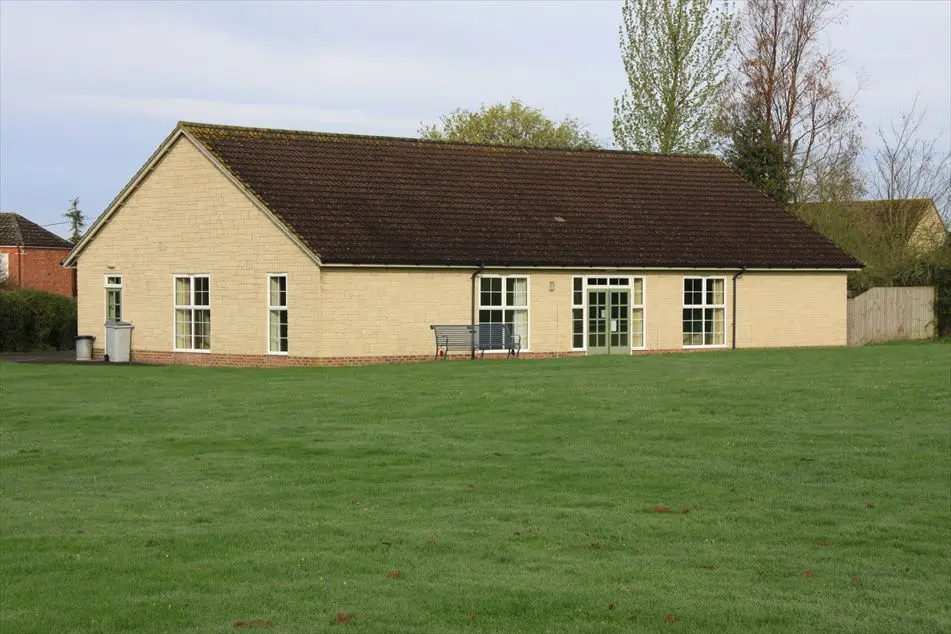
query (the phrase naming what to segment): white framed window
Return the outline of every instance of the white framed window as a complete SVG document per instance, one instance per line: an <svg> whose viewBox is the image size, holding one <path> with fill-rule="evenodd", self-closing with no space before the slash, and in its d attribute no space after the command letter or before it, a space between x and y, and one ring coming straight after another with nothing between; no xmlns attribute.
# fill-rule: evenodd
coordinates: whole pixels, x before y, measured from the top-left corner
<svg viewBox="0 0 951 634"><path fill-rule="evenodd" d="M9 278L9 254L5 253L0 253L0 282L6 282Z"/></svg>
<svg viewBox="0 0 951 634"><path fill-rule="evenodd" d="M481 276L480 281L479 306L479 324L500 323L510 325L514 334L520 336L521 351L529 350L529 281L527 276Z"/></svg>
<svg viewBox="0 0 951 634"><path fill-rule="evenodd" d="M585 299L584 278L580 276L576 276L572 278L572 350L585 350Z"/></svg>
<svg viewBox="0 0 951 634"><path fill-rule="evenodd" d="M725 334L725 278L684 278L683 331L683 347L713 347L726 345Z"/></svg>
<svg viewBox="0 0 951 634"><path fill-rule="evenodd" d="M287 289L287 274L269 274L268 279L268 310L269 354L288 354L288 312Z"/></svg>
<svg viewBox="0 0 951 634"><path fill-rule="evenodd" d="M644 278L637 277L631 279L631 304L632 308L631 321L631 343L632 349L640 349L645 348L646 344L645 339L645 303Z"/></svg>
<svg viewBox="0 0 951 634"><path fill-rule="evenodd" d="M175 351L191 351L208 352L211 347L211 326L210 277L206 275L174 275L174 347Z"/></svg>
<svg viewBox="0 0 951 634"><path fill-rule="evenodd" d="M105 278L105 287L106 301L105 306L106 320L113 321L122 321L122 291L123 281L121 275L107 275Z"/></svg>

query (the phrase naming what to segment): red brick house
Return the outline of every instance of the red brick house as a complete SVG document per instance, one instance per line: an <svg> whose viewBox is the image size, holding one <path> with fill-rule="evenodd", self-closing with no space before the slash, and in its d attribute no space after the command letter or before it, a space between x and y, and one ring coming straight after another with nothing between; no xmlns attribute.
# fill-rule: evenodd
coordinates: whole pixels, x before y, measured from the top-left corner
<svg viewBox="0 0 951 634"><path fill-rule="evenodd" d="M73 270L63 268L61 264L72 248L71 243L16 213L0 213L0 283L7 287L26 288L56 293L70 297L75 297L75 274Z"/></svg>

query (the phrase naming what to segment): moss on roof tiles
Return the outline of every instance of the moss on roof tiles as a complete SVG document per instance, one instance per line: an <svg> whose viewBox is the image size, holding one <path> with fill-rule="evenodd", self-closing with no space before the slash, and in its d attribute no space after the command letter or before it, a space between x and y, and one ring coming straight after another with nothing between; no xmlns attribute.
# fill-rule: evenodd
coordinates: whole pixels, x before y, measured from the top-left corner
<svg viewBox="0 0 951 634"><path fill-rule="evenodd" d="M443 264L504 263L509 265L830 268L855 268L861 264L753 188L714 157L632 153L604 150L561 150L463 144L412 139L226 126L181 122L182 129L199 142L325 262L408 264ZM550 231L552 215L572 218L571 231Z"/></svg>

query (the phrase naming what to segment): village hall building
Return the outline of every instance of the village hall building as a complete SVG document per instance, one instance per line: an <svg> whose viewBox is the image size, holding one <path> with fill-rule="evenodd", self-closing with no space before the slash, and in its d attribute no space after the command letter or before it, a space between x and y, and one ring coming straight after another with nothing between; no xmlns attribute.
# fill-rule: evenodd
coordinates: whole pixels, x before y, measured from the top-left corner
<svg viewBox="0 0 951 634"><path fill-rule="evenodd" d="M520 338L521 358L738 348L846 345L846 275L862 265L745 181L715 157L472 145L405 139L223 126L180 122L63 262L77 269L79 335L95 335L94 355L103 356L104 321L117 318L133 324L132 361L221 365L325 365L432 360L436 349L432 324L504 324ZM469 358L467 349L449 356Z"/></svg>

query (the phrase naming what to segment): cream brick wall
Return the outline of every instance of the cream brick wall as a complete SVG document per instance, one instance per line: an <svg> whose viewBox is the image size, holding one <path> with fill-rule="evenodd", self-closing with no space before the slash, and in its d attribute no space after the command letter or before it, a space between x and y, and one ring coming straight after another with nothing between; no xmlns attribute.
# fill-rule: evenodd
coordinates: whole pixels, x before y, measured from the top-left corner
<svg viewBox="0 0 951 634"><path fill-rule="evenodd" d="M820 273L756 273L746 273L739 278L737 286L737 347L836 346L844 346L847 342L847 293L846 274L838 272Z"/></svg>
<svg viewBox="0 0 951 634"><path fill-rule="evenodd" d="M212 352L228 354L267 354L267 273L288 273L290 356L318 356L320 272L316 264L185 139L180 139L78 258L79 333L97 336L96 348L103 347L105 311L104 275L123 275L123 319L134 323L133 350L168 351L173 348L173 273L210 274L212 313Z"/></svg>
<svg viewBox="0 0 951 634"><path fill-rule="evenodd" d="M314 332L318 335L322 357L420 355L434 352L435 346L431 324L470 324L471 271L452 269L323 268L320 282L320 295L323 299L319 308L319 323L323 326Z"/></svg>
<svg viewBox="0 0 951 634"><path fill-rule="evenodd" d="M927 252L937 248L944 242L946 229L944 224L939 215L935 206L931 205L918 224L908 242L908 244L920 252Z"/></svg>

